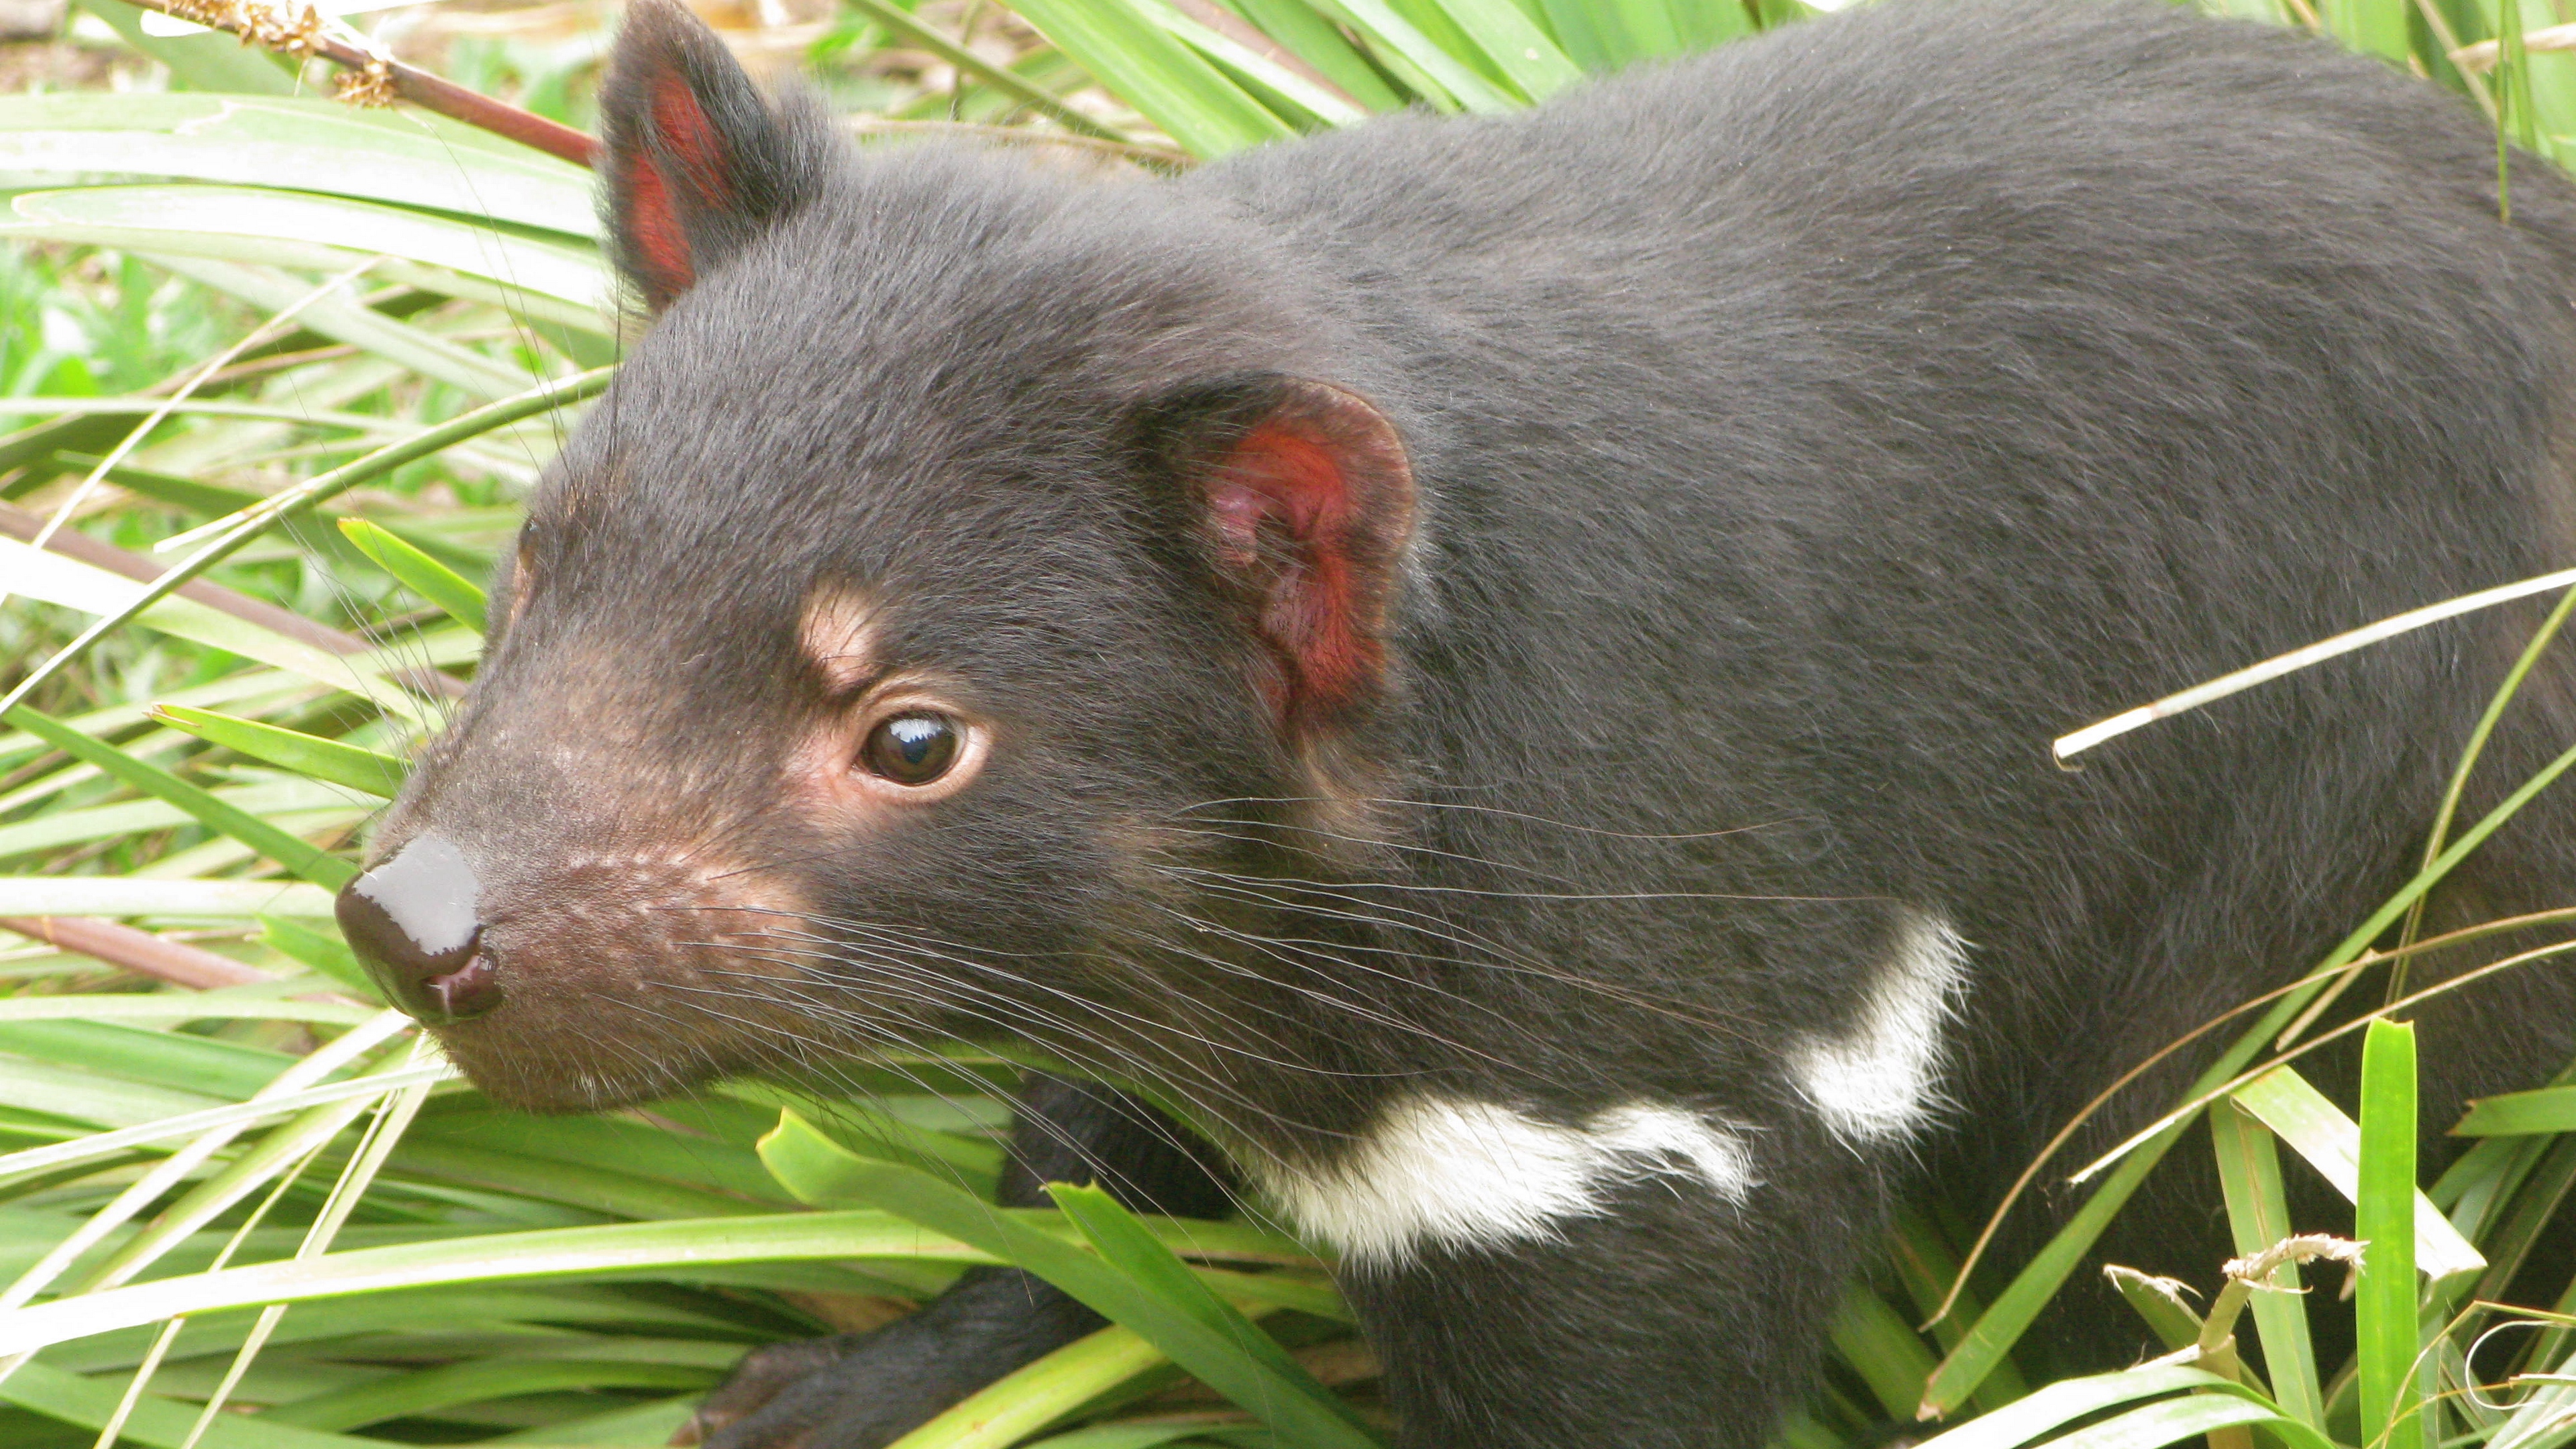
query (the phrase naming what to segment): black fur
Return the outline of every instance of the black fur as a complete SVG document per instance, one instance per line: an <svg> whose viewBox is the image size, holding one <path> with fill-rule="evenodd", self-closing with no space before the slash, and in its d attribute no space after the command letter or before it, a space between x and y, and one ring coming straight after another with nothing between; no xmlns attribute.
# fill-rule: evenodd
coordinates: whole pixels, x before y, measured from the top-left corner
<svg viewBox="0 0 2576 1449"><path fill-rule="evenodd" d="M555 1110L629 1101L714 1075L997 1031L1165 1089L1245 1163L1333 1160L1395 1093L1434 1091L1566 1123L1642 1098L1739 1124L1762 1182L1739 1207L1660 1177L1550 1242L1346 1273L1412 1446L1755 1445L1892 1198L1927 1180L1975 1210L2111 1075L2213 1014L2298 973L2409 876L2455 751L2537 613L2502 609L2404 637L2122 739L2063 773L2049 739L2143 700L2402 609L2576 562L2567 468L2576 216L2561 180L2519 159L2511 227L2497 221L2492 136L2452 98L2317 42L2152 5L1904 0L1601 83L1513 119L1391 118L1156 181L1086 184L935 146L788 167L685 219L695 286L635 280L666 311L533 501L512 606L459 723L420 766L378 849L441 832L471 859L504 1005L441 1034L487 1091ZM1392 425L1405 550L1352 639L1368 686L1320 712L1293 698L1327 545L1266 515L1229 536L1216 503L1290 395ZM1795 1043L1849 1027L1889 954L1900 907L1940 913L1974 946L1938 1127L1901 1145L1837 1141L1785 1073ZM819 805L797 761L851 706L798 643L817 588L865 596L874 654L988 727L992 754L964 790L907 814ZM918 1368L925 1342L986 1374L1081 1327L1057 1299L973 1349L951 1327L990 1321L991 1286L845 1358L778 1411L839 1449L877 1444L971 1381L828 1419ZM2424 1014L2434 1130L2466 1093L2528 1083L2576 1049L2564 977L2529 974ZM638 96L677 67L743 155L822 155L811 110L754 111L659 0L638 7L608 92L611 147L639 145ZM2576 815L2547 795L2454 878L2444 917L2561 905L2576 868ZM2576 677L2555 661L2536 674L2485 758L2476 811L2576 734ZM2206 1194L2178 1179L2118 1255L2206 1277ZM1198 1166L1102 1150L1147 1195L1208 1189ZM2101 1128L2120 1132L2172 1098L2172 1072L2128 1095ZM663 851L722 878L681 887L616 860ZM2108 1317L2071 1342L2126 1351Z"/></svg>

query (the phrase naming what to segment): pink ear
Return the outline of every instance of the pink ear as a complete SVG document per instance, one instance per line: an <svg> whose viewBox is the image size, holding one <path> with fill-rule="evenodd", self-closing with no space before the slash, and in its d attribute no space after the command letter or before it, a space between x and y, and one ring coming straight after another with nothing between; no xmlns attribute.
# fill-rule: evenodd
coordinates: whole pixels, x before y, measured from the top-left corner
<svg viewBox="0 0 2576 1449"><path fill-rule="evenodd" d="M677 0L636 0L630 7L602 90L601 117L610 242L617 261L655 311L665 308L715 264L812 191L819 147L794 124L773 112L718 39Z"/></svg>
<svg viewBox="0 0 2576 1449"><path fill-rule="evenodd" d="M1409 464L1394 427L1374 407L1352 393L1320 383L1297 381L1209 469L1202 484L1205 515L1221 570L1244 584L1257 598L1257 629L1276 666L1264 683L1284 721L1295 727L1317 723L1368 699L1384 685L1386 671L1385 628L1404 549L1412 532L1415 499Z"/></svg>

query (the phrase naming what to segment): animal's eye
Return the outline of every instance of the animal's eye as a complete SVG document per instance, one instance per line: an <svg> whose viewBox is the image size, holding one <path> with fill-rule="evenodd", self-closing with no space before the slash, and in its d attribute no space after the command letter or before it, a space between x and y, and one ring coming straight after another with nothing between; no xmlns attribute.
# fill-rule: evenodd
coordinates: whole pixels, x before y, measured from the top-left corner
<svg viewBox="0 0 2576 1449"><path fill-rule="evenodd" d="M950 770L962 752L963 732L957 722L945 715L926 712L897 714L875 725L861 749L861 763L872 773L899 785L920 786L934 782Z"/></svg>

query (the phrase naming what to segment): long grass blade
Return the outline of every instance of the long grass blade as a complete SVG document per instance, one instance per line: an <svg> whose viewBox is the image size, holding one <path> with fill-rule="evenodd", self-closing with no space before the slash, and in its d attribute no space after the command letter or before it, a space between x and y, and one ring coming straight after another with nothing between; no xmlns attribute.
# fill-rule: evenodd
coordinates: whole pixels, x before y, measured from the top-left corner
<svg viewBox="0 0 2576 1449"><path fill-rule="evenodd" d="M2246 1110L2232 1101L2211 1109L2209 1121L2233 1241L2240 1258L2251 1258L2295 1233L2271 1134ZM2266 1291L2255 1291L2250 1301L2265 1368L2276 1401L2287 1414L2321 1433L2325 1427L2323 1398L2297 1263L2285 1261L2272 1275Z"/></svg>
<svg viewBox="0 0 2576 1449"><path fill-rule="evenodd" d="M2413 1027L2392 1021L2375 1021L2365 1037L2355 1230L2366 1245L2357 1294L2359 1375L2362 1434L2370 1449L2423 1449L2424 1435L2417 1378L2419 1327L2416 1249L2416 1065Z"/></svg>

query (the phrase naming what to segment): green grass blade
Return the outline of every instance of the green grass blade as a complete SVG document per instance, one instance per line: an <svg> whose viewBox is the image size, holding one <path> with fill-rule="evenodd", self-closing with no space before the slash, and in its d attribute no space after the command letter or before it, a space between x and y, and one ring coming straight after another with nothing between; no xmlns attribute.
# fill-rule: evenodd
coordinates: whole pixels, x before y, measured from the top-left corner
<svg viewBox="0 0 2576 1449"><path fill-rule="evenodd" d="M880 1150L880 1144L849 1147L791 1109L781 1109L779 1127L760 1141L760 1157L774 1178L799 1201L826 1208L876 1206L885 1181L879 1169L891 1165L946 1183L961 1181L955 1168L908 1152ZM1193 1273L1218 1293L1297 1309L1321 1317L1349 1321L1352 1313L1331 1287L1300 1275L1232 1273L1212 1268L1192 1268ZM1276 1261L1315 1261L1290 1241L1233 1223L1217 1225L1181 1220L1161 1220L1161 1226L1149 1230L1164 1240L1167 1255L1176 1246L1194 1255L1215 1246L1251 1247Z"/></svg>
<svg viewBox="0 0 2576 1449"><path fill-rule="evenodd" d="M1932 1220L1909 1208L1898 1212L1886 1242L1890 1262L1917 1315L1928 1316L1936 1312L1959 1271L1956 1253ZM2010 1357L2000 1360L1971 1396L1971 1403L1983 1410L1997 1409L2024 1396L2030 1390ZM1982 1311L1977 1295L1962 1285L1954 1311L1930 1326L1932 1334L1944 1352L1956 1346ZM1903 1417L1915 1407L1911 1404L1897 1415Z"/></svg>
<svg viewBox="0 0 2576 1449"><path fill-rule="evenodd" d="M308 1110L264 1137L255 1147L192 1187L73 1287L74 1292L95 1291L129 1281L243 1198L265 1186L312 1154L377 1103L378 1097L359 1097Z"/></svg>
<svg viewBox="0 0 2576 1449"><path fill-rule="evenodd" d="M2087 1427L2053 1441L2054 1449L2159 1449L2163 1445L2239 1426L2260 1426L2283 1440L2292 1449L2334 1449L2329 1440L2305 1425L2286 1418L2260 1400L2223 1394L2194 1394L2166 1400Z"/></svg>
<svg viewBox="0 0 2576 1449"><path fill-rule="evenodd" d="M753 1218L775 1211L775 1204L611 1168L499 1150L485 1144L430 1136L402 1141L394 1158L397 1169L411 1176L637 1220L704 1220L730 1216Z"/></svg>
<svg viewBox="0 0 2576 1449"><path fill-rule="evenodd" d="M1614 64L1623 65L1636 60L1668 57L1683 53L1689 46L1669 0L1612 0L1605 5L1580 7L1598 10L1605 31L1616 30ZM1732 18L1749 28L1750 18L1742 16L1741 6L1721 7L1737 13Z"/></svg>
<svg viewBox="0 0 2576 1449"><path fill-rule="evenodd" d="M1727 40L1801 19L1816 12L1799 0L1747 0L1741 5L1705 4L1695 0L1666 0L1665 10L1683 49L1710 47Z"/></svg>
<svg viewBox="0 0 2576 1449"><path fill-rule="evenodd" d="M1522 108L1527 102L1486 80L1463 61L1444 50L1382 0L1315 0L1316 6L1363 35L1386 52L1418 70L1426 80L1466 111L1497 114Z"/></svg>
<svg viewBox="0 0 2576 1449"><path fill-rule="evenodd" d="M434 1143L609 1171L769 1205L768 1211L793 1206L796 1200L771 1175L750 1146L683 1135L638 1121L608 1116L540 1116L475 1107L471 1098L460 1096L439 1110L424 1113L407 1134L406 1145ZM713 1216L711 1212L671 1214L665 1216Z"/></svg>
<svg viewBox="0 0 2576 1449"><path fill-rule="evenodd" d="M258 1415L255 1422L327 1430L344 1430L486 1400L541 1393L633 1389L700 1390L711 1387L719 1375L710 1370L679 1365L580 1359L487 1359L404 1374L279 1405Z"/></svg>
<svg viewBox="0 0 2576 1449"><path fill-rule="evenodd" d="M27 1148L0 1157L0 1180L17 1178L66 1166L114 1158L135 1147L254 1121L357 1096L371 1096L412 1081L435 1081L449 1074L442 1068L417 1068L417 1075L381 1082L371 1078L323 1085L265 1100L223 1105L40 1147Z"/></svg>
<svg viewBox="0 0 2576 1449"><path fill-rule="evenodd" d="M1641 52L1625 33L1616 6L1583 0L1541 0L1541 11L1568 58L1587 72L1601 74L1613 71Z"/></svg>
<svg viewBox="0 0 2576 1449"><path fill-rule="evenodd" d="M486 633L486 597L483 590L437 560L378 525L363 519L352 518L339 521L339 532L394 577L478 635Z"/></svg>
<svg viewBox="0 0 2576 1449"><path fill-rule="evenodd" d="M378 989L334 927L328 930L313 928L284 916L259 916L261 931L258 940L293 960L356 990L368 1000L379 999Z"/></svg>
<svg viewBox="0 0 2576 1449"><path fill-rule="evenodd" d="M324 249L347 259L318 269L332 272L375 255L398 258L588 308L613 302L612 278L595 249L566 237L537 237L462 218L350 199L271 188L194 185L131 185L19 193L0 212L0 236L116 247L151 256L187 257L228 264L302 268Z"/></svg>
<svg viewBox="0 0 2576 1449"><path fill-rule="evenodd" d="M187 597L165 597L147 601L148 586L50 550L38 551L11 539L0 539L0 577L6 577L11 593L102 617L124 615L146 628L255 659L337 690L364 693L384 711L412 718L416 712L404 692L370 673L371 655L340 655Z"/></svg>
<svg viewBox="0 0 2576 1449"><path fill-rule="evenodd" d="M861 1163L844 1172L844 1182L864 1182L866 1194L877 1206L1037 1275L1116 1323L1131 1328L1201 1380L1297 1443L1320 1449L1376 1449L1377 1440L1341 1412L1326 1408L1251 1354L1230 1335L1215 1330L1102 1259L1002 1214L988 1203L918 1170L891 1164ZM783 1113L780 1130L762 1143L765 1157L773 1141L784 1144L821 1137L791 1113Z"/></svg>
<svg viewBox="0 0 2576 1449"><path fill-rule="evenodd" d="M2232 1101L2215 1108L2208 1117L2235 1249L2240 1257L2250 1257L2294 1234L2272 1136L2252 1115ZM2325 1426L2323 1400L2297 1265L2289 1262L2274 1272L2271 1284L2280 1291L2254 1293L2249 1300L2273 1396L2284 1412L2322 1434Z"/></svg>
<svg viewBox="0 0 2576 1449"><path fill-rule="evenodd" d="M852 1211L557 1228L345 1251L303 1261L290 1260L162 1279L0 1313L0 1357L173 1317L278 1303L298 1303L449 1285L480 1287L519 1280L594 1277L688 1278L694 1273L735 1265L879 1259L979 1265L998 1263L994 1256L884 1211Z"/></svg>
<svg viewBox="0 0 2576 1449"><path fill-rule="evenodd" d="M0 877L0 916L162 916L198 919L244 919L272 914L330 919L334 914L333 892L313 884L267 880L169 880L145 878L47 876L43 877Z"/></svg>
<svg viewBox="0 0 2576 1449"><path fill-rule="evenodd" d="M774 1175L784 1164L803 1175L790 1189L811 1206L839 1206L833 1181L840 1165L864 1161L889 1161L920 1167L987 1197L1002 1171L1003 1152L998 1142L918 1127L859 1101L807 1103L786 1092L755 1083L737 1083L724 1089L730 1099L767 1106L773 1123L781 1112L794 1115L802 1130L788 1135L764 1153Z"/></svg>
<svg viewBox="0 0 2576 1449"><path fill-rule="evenodd" d="M692 1415L699 1395L682 1395L583 1416L532 1429L502 1434L480 1442L487 1445L564 1445L587 1449L601 1449L601 1445L624 1449L663 1445Z"/></svg>
<svg viewBox="0 0 2576 1449"><path fill-rule="evenodd" d="M513 223L587 241L598 229L587 170L418 110L395 112L354 108L320 96L63 91L0 98L0 170L24 176L173 178L206 183L273 186L290 177L296 189ZM236 52L239 45L219 37L207 37Z"/></svg>
<svg viewBox="0 0 2576 1449"><path fill-rule="evenodd" d="M2106 1265L2106 1274L2126 1302L2136 1311L2168 1351L2178 1350L2199 1341L2204 1321L2182 1299L2176 1290L2182 1285L2117 1265Z"/></svg>
<svg viewBox="0 0 2576 1449"><path fill-rule="evenodd" d="M1237 0L1235 8L1261 30L1374 113L1401 109L1406 101L1331 22L1303 0Z"/></svg>
<svg viewBox="0 0 2576 1449"><path fill-rule="evenodd" d="M2042 1388L2008 1406L1921 1442L1918 1449L2013 1449L2037 1441L2059 1427L2122 1405L2191 1389L2212 1389L2241 1394L2241 1387L2195 1366L2160 1366L2063 1380Z"/></svg>
<svg viewBox="0 0 2576 1449"><path fill-rule="evenodd" d="M1113 1325L1063 1347L976 1392L889 1445L887 1449L1007 1449L1107 1393L1170 1362L1159 1349L1129 1329ZM1199 1433L1205 1426L1192 1424L1141 1441L1148 1446ZM1043 1442L1077 1443L1081 1434Z"/></svg>
<svg viewBox="0 0 2576 1449"><path fill-rule="evenodd" d="M291 307L301 327L362 349L392 363L486 401L511 395L532 380L527 374L401 320L390 318L344 295L305 300L309 282L273 268L207 259L137 252L157 266L237 298L258 309L280 313Z"/></svg>
<svg viewBox="0 0 2576 1449"><path fill-rule="evenodd" d="M1529 15L1511 0L1439 0L1438 8L1516 89L1535 102L1583 78L1583 71Z"/></svg>
<svg viewBox="0 0 2576 1449"><path fill-rule="evenodd" d="M2365 1037L2355 1231L2366 1244L2357 1293L2359 1382L2363 1435L2370 1449L2422 1449L2424 1438L2416 1378L2419 1325L2416 1267L2416 1045L2411 1025L2373 1021Z"/></svg>
<svg viewBox="0 0 2576 1449"><path fill-rule="evenodd" d="M2473 1101L2460 1122L2450 1129L2451 1135L2469 1137L2495 1137L2576 1131L2576 1086L2562 1086L2483 1098Z"/></svg>
<svg viewBox="0 0 2576 1449"><path fill-rule="evenodd" d="M2492 1221L2479 1246L2491 1261L2487 1271L2466 1294L2468 1298L2500 1302L2550 1225L2571 1188L2576 1186L2576 1136L2553 1140L2505 1204L2504 1211Z"/></svg>
<svg viewBox="0 0 2576 1449"><path fill-rule="evenodd" d="M83 1255L179 1184L239 1135L241 1124L208 1129L148 1170L25 1269L0 1294L0 1305L19 1308L49 1287ZM408 1023L388 1012L374 1022L351 1031L290 1066L253 1094L253 1099L290 1097L380 1044ZM371 1075L370 1084L382 1087L383 1077ZM427 1091L424 1083L402 1091Z"/></svg>
<svg viewBox="0 0 2576 1449"><path fill-rule="evenodd" d="M1322 127L1344 126L1366 119L1369 112L1262 52L1212 28L1161 0L1128 0L1142 14L1250 88L1255 99L1267 109L1292 121L1299 115Z"/></svg>
<svg viewBox="0 0 2576 1449"><path fill-rule="evenodd" d="M222 33L159 37L141 30L142 10L119 0L83 0L81 6L108 23L127 43L170 68L174 80L191 90L252 97L286 96L296 89L296 77L273 56L243 45Z"/></svg>
<svg viewBox="0 0 2576 1449"><path fill-rule="evenodd" d="M1933 1367L1933 1356L1903 1317L1865 1284L1849 1284L1827 1330L1830 1343L1847 1365L1861 1378L1889 1417L1901 1421L1911 1416L1922 1400L1925 1383Z"/></svg>
<svg viewBox="0 0 2576 1449"><path fill-rule="evenodd" d="M110 1022L57 1021L0 1023L0 1050L30 1059L109 1072L129 1079L183 1090L238 1096L266 1089L280 1073L314 1061L317 1055L341 1051L341 1039L303 1056L190 1034L153 1031ZM377 1041L409 1024L401 1017L380 1014L369 1019L364 1037Z"/></svg>
<svg viewBox="0 0 2576 1449"><path fill-rule="evenodd" d="M2338 971L2355 960L2381 934L2531 800L2576 765L2576 747L2570 748L2530 777L2449 846L2358 927L2302 979L2300 989L2285 994L2209 1068L2203 1072L2177 1108L2147 1126L2075 1175L2079 1182L2190 1119L2218 1089L2233 1079L2271 1039L2301 1013Z"/></svg>
<svg viewBox="0 0 2576 1449"><path fill-rule="evenodd" d="M1080 134L1121 143L1132 143L1133 138L1100 122L1006 67L994 64L914 17L908 10L888 0L848 0L852 8L981 81L1045 113Z"/></svg>
<svg viewBox="0 0 2576 1449"><path fill-rule="evenodd" d="M25 1363L0 1382L0 1399L60 1421L94 1430L103 1428L115 1413L120 1395L117 1387L40 1363ZM228 1417L215 1423L197 1442L201 1449L387 1449L388 1441L335 1434ZM178 1449L187 1441L196 1418L195 1407L156 1396L144 1396L123 1425L121 1442L157 1449Z"/></svg>
<svg viewBox="0 0 2576 1449"><path fill-rule="evenodd" d="M1013 9L1068 55L1148 117L1196 157L1213 157L1296 134L1295 129L1261 104L1217 68L1125 0L1016 0Z"/></svg>
<svg viewBox="0 0 2576 1449"><path fill-rule="evenodd" d="M2513 698L2576 607L2576 589L2570 589L2544 619L2490 699L2461 750L2428 833L2424 864L2429 866L2447 842L2450 827L2467 784L2489 738ZM2426 902L2420 899L2409 909L2399 944L2410 947L2417 938ZM2390 1001L2403 994L2410 957L2393 966L2386 995Z"/></svg>
<svg viewBox="0 0 2576 1449"><path fill-rule="evenodd" d="M2350 48L2404 66L2410 54L2409 30L2410 0L2323 0L2320 9L2329 29Z"/></svg>
<svg viewBox="0 0 2576 1449"><path fill-rule="evenodd" d="M174 704L154 705L149 717L177 729L304 776L348 788L383 800L397 795L409 769L405 761L372 750L210 710Z"/></svg>
<svg viewBox="0 0 2576 1449"><path fill-rule="evenodd" d="M338 891L359 873L353 866L163 770L19 704L0 717L133 788L182 809L206 827L238 841L324 889Z"/></svg>
<svg viewBox="0 0 2576 1449"><path fill-rule="evenodd" d="M1051 1197L1107 1264L1126 1274L1133 1283L1233 1343L1273 1375L1364 1435L1368 1430L1347 1404L1316 1380L1281 1345L1220 1296L1134 1216L1101 1189L1058 1183L1046 1187Z"/></svg>
<svg viewBox="0 0 2576 1449"><path fill-rule="evenodd" d="M350 1026L366 1021L374 1012L364 1005L307 999L279 1000L268 985L183 992L85 993L74 995L18 995L0 1001L0 1022L58 1019L130 1023L157 1022L165 1023L274 1020Z"/></svg>
<svg viewBox="0 0 2576 1449"><path fill-rule="evenodd" d="M2576 764L2576 748L2569 749L2533 775L2442 852L2307 974L2304 987L2281 998L2197 1078L2183 1099L2186 1105L2145 1129L2102 1160L2117 1163L2080 1210L2022 1270L1939 1367L1927 1387L1924 1416L1947 1414L1965 1401L2038 1314L2162 1155L2169 1150L2194 1112L2189 1107L2234 1078L2324 988L2335 974L2527 803Z"/></svg>

